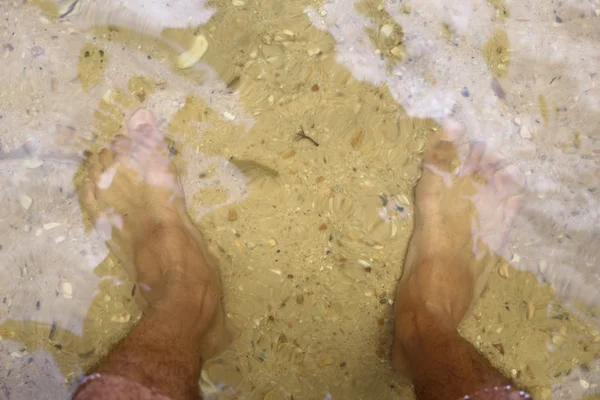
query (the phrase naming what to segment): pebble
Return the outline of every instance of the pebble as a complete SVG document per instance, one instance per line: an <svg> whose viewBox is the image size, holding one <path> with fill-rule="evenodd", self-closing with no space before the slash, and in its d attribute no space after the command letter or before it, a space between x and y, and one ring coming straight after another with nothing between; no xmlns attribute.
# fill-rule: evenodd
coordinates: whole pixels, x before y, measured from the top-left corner
<svg viewBox="0 0 600 400"><path fill-rule="evenodd" d="M202 57L208 49L208 42L204 36L205 35L197 35L195 40L191 47L186 51L180 54L177 58L176 63L178 68L182 69L186 69L191 67L197 63Z"/></svg>
<svg viewBox="0 0 600 400"><path fill-rule="evenodd" d="M269 245L273 247L274 247L278 244L277 243L275 239L269 239L268 242Z"/></svg>
<svg viewBox="0 0 600 400"><path fill-rule="evenodd" d="M461 91L461 95L464 97L468 97L470 96L470 92L469 92L468 88L464 87Z"/></svg>
<svg viewBox="0 0 600 400"><path fill-rule="evenodd" d="M39 167L43 165L44 164L43 161L36 158L33 158L29 159L25 159L24 163L27 168L34 169Z"/></svg>
<svg viewBox="0 0 600 400"><path fill-rule="evenodd" d="M519 117L515 117L513 120L514 123L518 126L522 125L521 124L521 119Z"/></svg>
<svg viewBox="0 0 600 400"><path fill-rule="evenodd" d="M395 56L400 58L401 57L404 55L404 52L400 46L395 46L397 47L392 48L390 52L391 52L391 54Z"/></svg>
<svg viewBox="0 0 600 400"><path fill-rule="evenodd" d="M588 381L581 379L579 382L581 386L585 389L588 389L590 387L590 383Z"/></svg>
<svg viewBox="0 0 600 400"><path fill-rule="evenodd" d="M319 364L320 368L321 367L333 364L333 357L330 355L325 355L321 360Z"/></svg>
<svg viewBox="0 0 600 400"><path fill-rule="evenodd" d="M532 137L531 131L530 130L527 126L523 125L521 128L519 133L522 138L525 139L531 139Z"/></svg>
<svg viewBox="0 0 600 400"><path fill-rule="evenodd" d="M55 243L57 244L62 242L66 239L65 236L60 236L55 239Z"/></svg>
<svg viewBox="0 0 600 400"><path fill-rule="evenodd" d="M234 121L236 117L231 113L227 111L226 111L222 114L225 119L229 121Z"/></svg>
<svg viewBox="0 0 600 400"><path fill-rule="evenodd" d="M28 210L31 206L33 201L32 198L26 195L21 195L19 198L19 202L22 207L26 210Z"/></svg>
<svg viewBox="0 0 600 400"><path fill-rule="evenodd" d="M380 34L385 37L389 37L393 32L394 28L392 25L388 24L384 24L380 29Z"/></svg>
<svg viewBox="0 0 600 400"><path fill-rule="evenodd" d="M357 263L364 267L370 267L372 264L369 262L365 260L360 259L356 262L359 262Z"/></svg>
<svg viewBox="0 0 600 400"><path fill-rule="evenodd" d="M238 7L246 5L244 4L246 3L242 0L233 0L232 3L232 5Z"/></svg>
<svg viewBox="0 0 600 400"><path fill-rule="evenodd" d="M320 48L316 47L317 48L310 48L307 50L307 54L310 56L315 56L321 53L321 52Z"/></svg>
<svg viewBox="0 0 600 400"><path fill-rule="evenodd" d="M126 312L122 312L122 313L115 314L111 316L111 321L113 322L122 323L126 323L130 321L131 320L131 316L130 314Z"/></svg>

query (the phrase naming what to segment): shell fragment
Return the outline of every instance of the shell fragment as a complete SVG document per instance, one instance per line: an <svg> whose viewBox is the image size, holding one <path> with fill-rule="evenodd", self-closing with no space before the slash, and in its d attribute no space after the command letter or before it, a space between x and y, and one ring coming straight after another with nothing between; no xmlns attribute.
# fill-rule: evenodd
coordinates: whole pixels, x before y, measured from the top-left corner
<svg viewBox="0 0 600 400"><path fill-rule="evenodd" d="M192 46L186 51L180 54L177 58L177 67L181 69L186 69L191 67L197 63L200 60L207 50L208 46L208 42L204 35L197 35Z"/></svg>
<svg viewBox="0 0 600 400"><path fill-rule="evenodd" d="M19 198L19 202L22 207L26 210L28 210L31 206L33 201L32 198L26 195L21 195Z"/></svg>

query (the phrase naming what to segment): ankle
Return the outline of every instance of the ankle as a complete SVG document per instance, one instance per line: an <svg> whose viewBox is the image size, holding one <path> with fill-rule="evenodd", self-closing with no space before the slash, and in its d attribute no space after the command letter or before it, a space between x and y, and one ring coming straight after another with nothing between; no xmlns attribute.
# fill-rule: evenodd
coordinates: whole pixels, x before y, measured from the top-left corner
<svg viewBox="0 0 600 400"><path fill-rule="evenodd" d="M395 320L395 338L401 345L403 349L414 348L417 344L421 345L426 342L432 337L439 339L446 337L453 337L458 335L454 321L451 315L442 309L424 303L419 307L408 310L403 310L397 313Z"/></svg>

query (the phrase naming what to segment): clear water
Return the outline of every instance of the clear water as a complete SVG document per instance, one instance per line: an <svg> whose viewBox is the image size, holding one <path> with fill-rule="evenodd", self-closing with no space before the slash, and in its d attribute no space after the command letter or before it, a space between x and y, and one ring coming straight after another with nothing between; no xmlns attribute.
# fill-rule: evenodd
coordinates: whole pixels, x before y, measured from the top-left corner
<svg viewBox="0 0 600 400"><path fill-rule="evenodd" d="M590 0L561 2L474 0L302 1L107 1L100 6L94 1L6 1L0 3L3 19L0 34L0 182L0 295L0 398L63 399L84 370L100 360L141 315L131 292L132 282L81 213L75 188L80 184L84 150L94 151L111 140L134 109L144 106L156 115L174 143L190 213L221 260L227 315L237 335L229 350L206 364L202 388L212 398L285 399L397 399L412 398L411 386L394 375L388 359L392 328L393 294L412 227L412 195L427 134L449 117L462 121L472 139L485 140L515 162L525 175L531 199L514 228L505 258L513 265L507 274L492 274L490 286L460 331L497 366L539 398L581 398L598 390L598 358L600 354L598 295L600 136L600 3ZM205 35L208 51L191 68L179 69L177 58L193 44L195 35ZM296 139L301 129L319 144ZM381 196L394 200L382 208Z"/></svg>

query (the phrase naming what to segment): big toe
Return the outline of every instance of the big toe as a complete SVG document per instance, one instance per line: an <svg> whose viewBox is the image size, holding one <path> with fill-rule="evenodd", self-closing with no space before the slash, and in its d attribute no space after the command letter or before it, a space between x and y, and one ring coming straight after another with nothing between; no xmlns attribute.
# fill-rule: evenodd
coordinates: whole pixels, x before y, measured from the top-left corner
<svg viewBox="0 0 600 400"><path fill-rule="evenodd" d="M130 117L127 123L127 135L135 144L135 148L140 147L148 149L154 149L161 145L164 136L157 126L156 121L152 113L144 109L139 109Z"/></svg>

